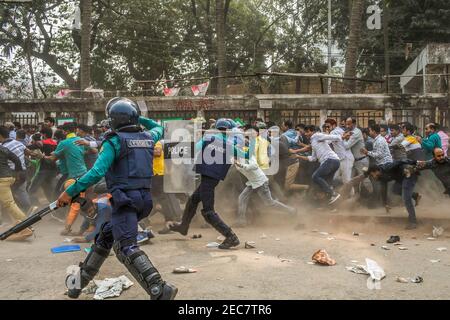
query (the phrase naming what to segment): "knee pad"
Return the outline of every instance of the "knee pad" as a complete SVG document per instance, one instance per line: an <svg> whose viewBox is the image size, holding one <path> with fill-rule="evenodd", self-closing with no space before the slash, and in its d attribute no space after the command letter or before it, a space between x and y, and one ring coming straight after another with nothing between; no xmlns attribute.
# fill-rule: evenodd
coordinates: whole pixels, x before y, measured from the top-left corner
<svg viewBox="0 0 450 320"><path fill-rule="evenodd" d="M128 270L150 296L153 299L158 299L162 295L164 287L164 283L158 271L151 262L145 252L139 249L133 250L129 254L125 254L123 250L120 242L116 242L113 247L118 259Z"/></svg>
<svg viewBox="0 0 450 320"><path fill-rule="evenodd" d="M95 244L91 246L91 250L86 258L83 262L79 264L80 269L78 273L69 275L66 279L66 285L68 289L68 296L71 298L78 298L81 293L81 290L88 285L91 280L96 276L100 268L109 255L110 250L109 250Z"/></svg>

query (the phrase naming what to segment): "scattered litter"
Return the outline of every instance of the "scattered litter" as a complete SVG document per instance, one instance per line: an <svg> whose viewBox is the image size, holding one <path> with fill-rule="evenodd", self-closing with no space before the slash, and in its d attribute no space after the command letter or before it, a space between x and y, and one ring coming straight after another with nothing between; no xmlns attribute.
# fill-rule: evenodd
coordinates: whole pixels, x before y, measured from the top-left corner
<svg viewBox="0 0 450 320"><path fill-rule="evenodd" d="M392 250L387 246L382 246L381 248L385 250Z"/></svg>
<svg viewBox="0 0 450 320"><path fill-rule="evenodd" d="M353 235L354 236L358 236L361 235L357 232L353 232L352 236Z"/></svg>
<svg viewBox="0 0 450 320"><path fill-rule="evenodd" d="M368 271L367 271L365 266L361 265L358 265L354 266L347 266L346 269L351 272L359 274L369 275Z"/></svg>
<svg viewBox="0 0 450 320"><path fill-rule="evenodd" d="M408 248L406 247L399 246L398 249L404 251L404 250L408 250Z"/></svg>
<svg viewBox="0 0 450 320"><path fill-rule="evenodd" d="M246 243L245 241L245 249L253 249L257 246L255 246L255 242L251 241L247 241Z"/></svg>
<svg viewBox="0 0 450 320"><path fill-rule="evenodd" d="M81 251L81 249L79 245L65 245L67 246L62 246L51 248L51 252L55 254L60 253L73 252L77 251Z"/></svg>
<svg viewBox="0 0 450 320"><path fill-rule="evenodd" d="M14 260L12 259L6 259L6 262L12 262Z"/></svg>
<svg viewBox="0 0 450 320"><path fill-rule="evenodd" d="M183 266L176 268L173 270L173 273L180 274L191 273L195 273L198 271L195 269L187 268Z"/></svg>
<svg viewBox="0 0 450 320"><path fill-rule="evenodd" d="M436 263L440 262L440 259L436 259L438 260L428 260L432 263Z"/></svg>
<svg viewBox="0 0 450 320"><path fill-rule="evenodd" d="M440 247L440 248L435 249L440 252L448 251L446 250L448 249L444 247Z"/></svg>
<svg viewBox="0 0 450 320"><path fill-rule="evenodd" d="M266 239L267 237L268 236L263 233L260 237L262 239Z"/></svg>
<svg viewBox="0 0 450 320"><path fill-rule="evenodd" d="M202 238L202 235L200 234L195 234L190 238L194 239L198 239Z"/></svg>
<svg viewBox="0 0 450 320"><path fill-rule="evenodd" d="M280 239L278 238L276 238L275 241L280 241Z"/></svg>
<svg viewBox="0 0 450 320"><path fill-rule="evenodd" d="M85 248L84 250L88 255L91 251L91 247L87 248Z"/></svg>
<svg viewBox="0 0 450 320"><path fill-rule="evenodd" d="M421 276L417 276L413 278L407 277L409 278L401 277L397 277L396 280L397 282L402 283L421 283L423 282L423 278Z"/></svg>
<svg viewBox="0 0 450 320"><path fill-rule="evenodd" d="M70 238L65 238L63 241L63 242L68 243L72 242L74 240Z"/></svg>
<svg viewBox="0 0 450 320"><path fill-rule="evenodd" d="M257 254L263 254L265 252L263 251L257 251Z"/></svg>
<svg viewBox="0 0 450 320"><path fill-rule="evenodd" d="M336 239L333 237L327 237L327 240L331 241Z"/></svg>
<svg viewBox="0 0 450 320"><path fill-rule="evenodd" d="M397 282L402 283L408 283L411 281L406 278L401 277L397 277L396 280Z"/></svg>
<svg viewBox="0 0 450 320"><path fill-rule="evenodd" d="M281 255L278 255L278 259L282 262L291 262L291 260L289 259L282 258Z"/></svg>
<svg viewBox="0 0 450 320"><path fill-rule="evenodd" d="M217 239L219 241L224 241L225 239L225 237L223 236L218 236Z"/></svg>
<svg viewBox="0 0 450 320"><path fill-rule="evenodd" d="M216 242L211 242L207 244L206 247L211 248L215 248L219 246L220 244Z"/></svg>
<svg viewBox="0 0 450 320"><path fill-rule="evenodd" d="M427 240L432 240L430 241L435 240L437 239L434 237L428 237Z"/></svg>
<svg viewBox="0 0 450 320"><path fill-rule="evenodd" d="M330 213L337 213L338 211L336 208L331 210L330 209Z"/></svg>
<svg viewBox="0 0 450 320"><path fill-rule="evenodd" d="M411 278L411 282L416 283L423 283L424 280L423 279L421 276L418 276L414 277L412 280Z"/></svg>
<svg viewBox="0 0 450 320"><path fill-rule="evenodd" d="M443 227L439 227L433 226L433 232L432 230L433 237L437 238L443 234L444 233L444 229Z"/></svg>
<svg viewBox="0 0 450 320"><path fill-rule="evenodd" d="M336 265L336 261L329 256L327 252L323 249L321 249L314 253L313 257L312 255L312 260L322 265L325 265L332 266Z"/></svg>
<svg viewBox="0 0 450 320"><path fill-rule="evenodd" d="M400 242L400 237L398 236L390 236L390 238L385 242L389 243L393 244L392 243Z"/></svg>
<svg viewBox="0 0 450 320"><path fill-rule="evenodd" d="M386 275L384 271L377 263L377 262L368 258L366 258L366 269L370 276L373 280L377 280L379 281L383 279Z"/></svg>
<svg viewBox="0 0 450 320"><path fill-rule="evenodd" d="M395 243L394 246L401 246L404 244L399 242L397 243Z"/></svg>
<svg viewBox="0 0 450 320"><path fill-rule="evenodd" d="M324 235L329 235L329 233L327 232L319 232L319 234Z"/></svg>
<svg viewBox="0 0 450 320"><path fill-rule="evenodd" d="M316 263L312 261L308 261L307 264L311 265L315 265Z"/></svg>
<svg viewBox="0 0 450 320"><path fill-rule="evenodd" d="M122 293L122 291L127 289L134 284L125 276L123 275L117 278L107 278L103 280L93 280L89 286L82 292L89 293L95 292L94 296L94 300L103 300L108 298L117 297Z"/></svg>
<svg viewBox="0 0 450 320"><path fill-rule="evenodd" d="M352 263L358 263L358 261L356 260L351 260Z"/></svg>
<svg viewBox="0 0 450 320"><path fill-rule="evenodd" d="M90 294L95 294L97 287L94 281L90 281L88 285L86 287L82 289L82 293L89 295ZM67 290L65 294L67 295Z"/></svg>

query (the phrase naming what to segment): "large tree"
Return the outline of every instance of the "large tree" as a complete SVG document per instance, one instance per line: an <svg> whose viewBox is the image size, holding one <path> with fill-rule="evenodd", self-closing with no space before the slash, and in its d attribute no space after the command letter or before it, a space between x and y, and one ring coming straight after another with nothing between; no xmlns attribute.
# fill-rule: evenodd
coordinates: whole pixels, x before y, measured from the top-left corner
<svg viewBox="0 0 450 320"><path fill-rule="evenodd" d="M346 53L345 70L344 76L350 78L356 78L356 70L358 58L360 40L361 36L362 21L362 17L364 0L351 0L350 24L348 42ZM356 86L356 82L351 80L346 81L346 90L350 93L355 92Z"/></svg>

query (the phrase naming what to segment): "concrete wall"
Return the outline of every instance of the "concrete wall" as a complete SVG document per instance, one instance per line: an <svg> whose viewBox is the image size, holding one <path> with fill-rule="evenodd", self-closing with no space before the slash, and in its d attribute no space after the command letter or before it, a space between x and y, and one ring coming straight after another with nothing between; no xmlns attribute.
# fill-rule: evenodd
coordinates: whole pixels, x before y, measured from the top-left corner
<svg viewBox="0 0 450 320"><path fill-rule="evenodd" d="M354 114L359 111L383 111L387 120L391 117L394 111L407 110L416 114L433 114L440 112L448 118L449 104L448 94L433 94L425 96L409 95L360 95L244 95L193 97L149 97L133 98L139 105L144 114L151 115L158 112L182 114L186 113L203 116L209 111L217 113L234 111L236 112L251 111L257 116L262 118L264 114L272 112L282 112L288 110L299 112L315 110L320 114L321 122L328 116L331 110L339 110L347 114ZM68 115L92 124L104 119L104 109L107 99L96 100L92 99L49 99L45 100L0 100L0 123L13 112L35 112L41 122L45 116L52 114L58 117Z"/></svg>

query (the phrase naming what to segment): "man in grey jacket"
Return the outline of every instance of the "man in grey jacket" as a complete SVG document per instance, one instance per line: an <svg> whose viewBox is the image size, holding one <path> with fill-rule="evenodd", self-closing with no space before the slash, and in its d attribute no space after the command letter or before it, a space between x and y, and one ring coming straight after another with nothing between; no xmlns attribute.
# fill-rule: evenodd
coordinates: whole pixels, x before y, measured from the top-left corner
<svg viewBox="0 0 450 320"><path fill-rule="evenodd" d="M390 151L392 155L394 161L399 161L406 160L407 158L406 151L402 143L405 139L402 133L401 134L401 130L400 126L396 125L392 125L388 128L390 128L391 136L393 138L389 145Z"/></svg>
<svg viewBox="0 0 450 320"><path fill-rule="evenodd" d="M369 167L369 159L366 155L361 152L361 150L365 149L365 145L363 135L360 129L356 125L356 119L348 118L346 121L346 126L347 132L343 136L343 142L344 146L347 150L351 150L355 159L354 162L354 167L357 172L357 175L360 175L364 173L363 169ZM369 179L365 179L363 183L365 187L370 193L374 191L371 183Z"/></svg>

